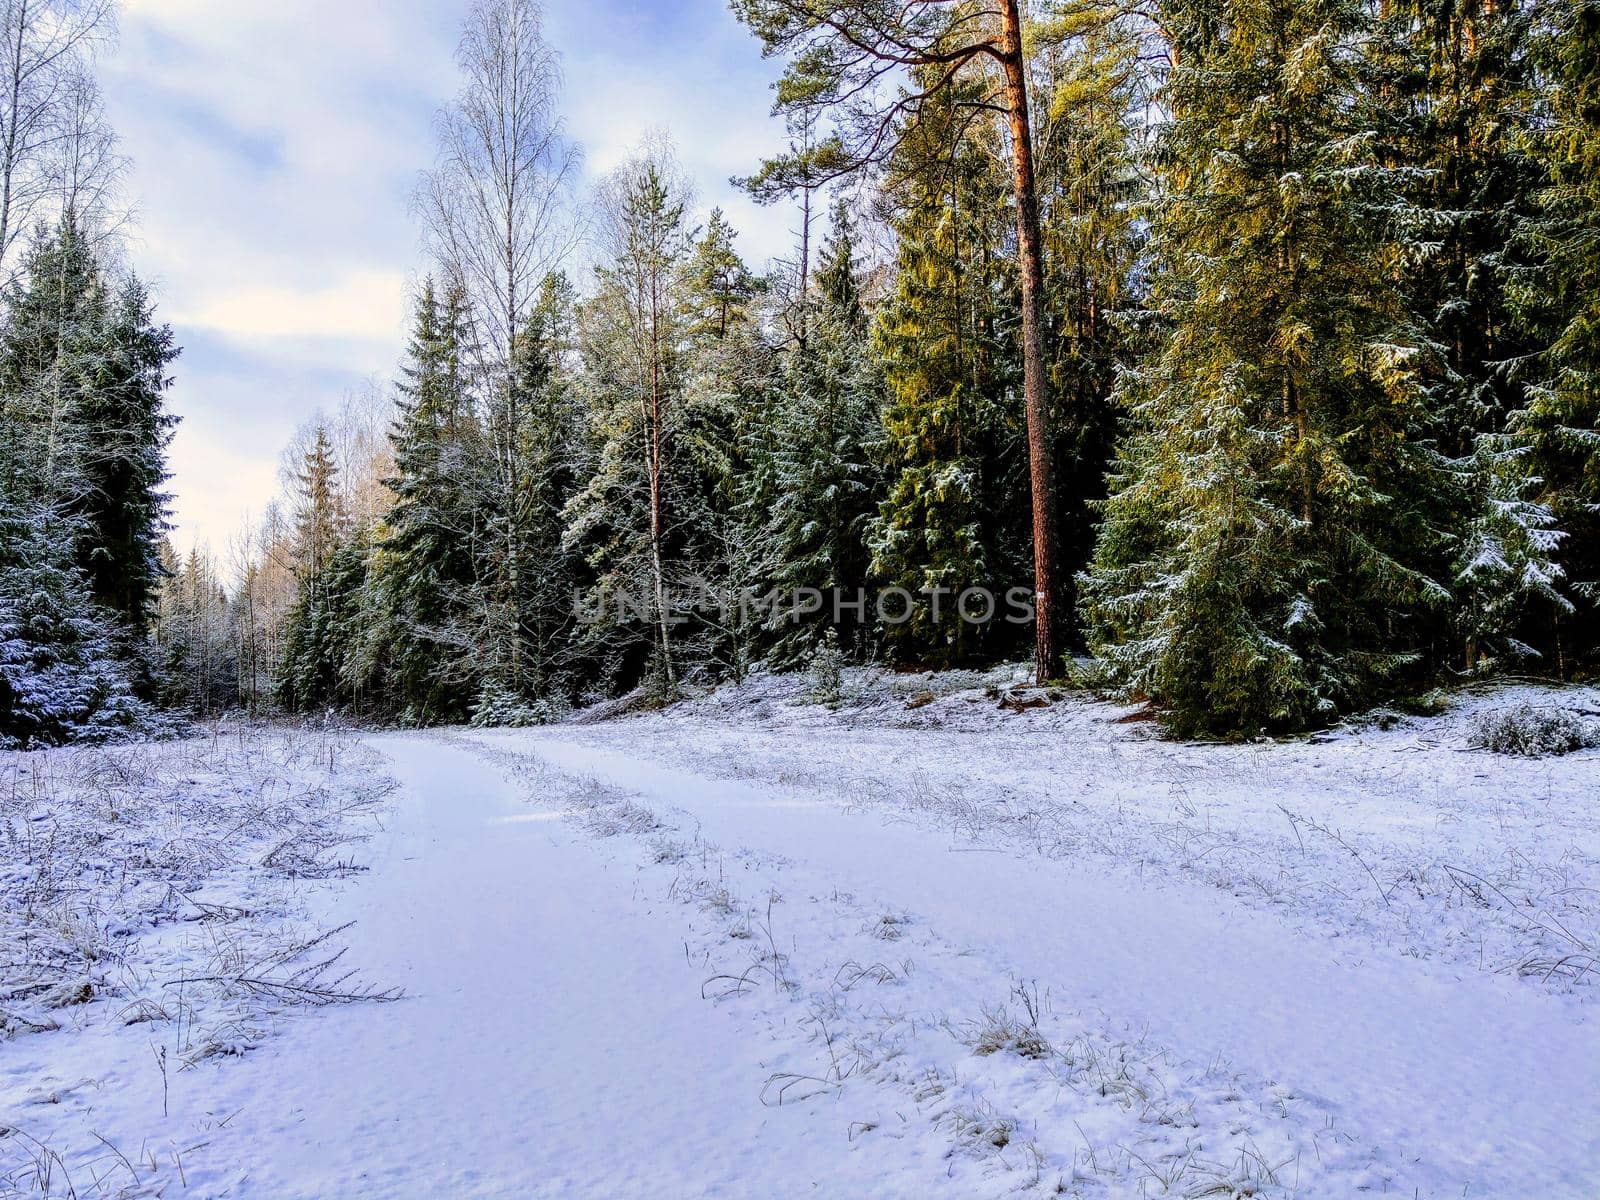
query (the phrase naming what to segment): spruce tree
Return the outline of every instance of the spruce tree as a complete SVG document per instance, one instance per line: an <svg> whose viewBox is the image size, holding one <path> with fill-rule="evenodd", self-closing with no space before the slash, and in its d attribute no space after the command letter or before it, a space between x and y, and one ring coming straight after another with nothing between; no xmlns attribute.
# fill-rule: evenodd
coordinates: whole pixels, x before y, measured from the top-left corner
<svg viewBox="0 0 1600 1200"><path fill-rule="evenodd" d="M296 512L294 549L297 573L304 587L313 592L321 585L328 563L343 538L345 521L338 485L339 469L334 460L327 427L319 423L313 430L312 439L296 477L298 507Z"/></svg>
<svg viewBox="0 0 1600 1200"><path fill-rule="evenodd" d="M857 255L857 229L855 217L847 201L841 197L835 201L831 213L831 226L820 253L814 279L819 298L849 327L859 328L865 325L865 311Z"/></svg>
<svg viewBox="0 0 1600 1200"><path fill-rule="evenodd" d="M168 495L161 489L168 478L165 453L177 419L166 410L164 394L172 381L167 371L179 353L170 326L155 324L149 292L137 278L125 282L112 300L104 334L104 352L80 409L90 445L85 464L86 492L79 509L85 523L77 554L96 602L115 612L126 629L141 641L147 633L161 576L159 548L167 529Z"/></svg>
<svg viewBox="0 0 1600 1200"><path fill-rule="evenodd" d="M338 473L325 425L317 424L295 477L297 496L292 548L298 598L286 624L284 654L277 681L278 699L287 709L303 711L337 702L341 647L334 640L329 620L334 606L332 565L348 535L338 485Z"/></svg>
<svg viewBox="0 0 1600 1200"><path fill-rule="evenodd" d="M240 647L232 603L208 554L193 548L182 564L177 563L168 543L161 546L163 581L157 597L154 635L161 682L161 700L165 705L204 717L224 710L239 702Z"/></svg>
<svg viewBox="0 0 1600 1200"><path fill-rule="evenodd" d="M161 461L166 429L158 405L134 402L135 420L115 404L121 377L116 333L123 323L112 320L99 262L70 211L51 229L40 228L9 295L0 340L0 691L0 741L24 746L120 736L156 725L133 691L146 682L141 662L131 675L129 662L142 647L150 586L155 574L152 540L159 520ZM135 576L126 590L115 569L99 559L124 553ZM125 477L106 467L124 457L136 468Z"/></svg>
<svg viewBox="0 0 1600 1200"><path fill-rule="evenodd" d="M883 462L887 477L885 495L867 530L873 574L882 586L912 594L911 620L897 621L906 602L898 596L888 611L887 643L902 659L954 662L969 656L1002 627L967 625L954 612L959 597L973 587L1002 592L1028 578L1018 553L1026 547L1027 478L1017 393L1020 364L1013 326L1004 319L1015 285L1014 265L1005 255L1009 218L993 123L966 108L979 97L958 90L941 92L943 109L934 114L931 99L898 153L885 190L903 207L894 224L899 241L893 290L877 312L872 336L885 379Z"/></svg>
<svg viewBox="0 0 1600 1200"><path fill-rule="evenodd" d="M86 601L87 583L70 556L71 541L61 536L64 526L39 510L15 504L5 488L0 486L0 748L32 748L69 742L99 742L122 739L161 727L134 691L126 670L114 652L112 624Z"/></svg>
<svg viewBox="0 0 1600 1200"><path fill-rule="evenodd" d="M157 547L166 527L166 451L176 419L164 408L169 366L178 354L170 328L155 324L148 290L131 278L112 294L87 236L69 211L49 234L41 231L27 256L23 275L11 294L0 349L0 378L13 435L8 470L13 488L50 507L70 528L74 559L88 584L90 601L108 612L119 626L112 643L146 690L151 684L142 659L160 575Z"/></svg>
<svg viewBox="0 0 1600 1200"><path fill-rule="evenodd" d="M684 353L685 391L682 428L676 437L686 466L677 503L684 585L692 602L678 642L689 672L707 679L744 679L760 649L761 614L752 597L771 587L769 547L764 542L764 519L771 502L770 493L756 501L755 494L770 478L770 438L776 395L774 380L778 326L771 303L778 299L769 279L756 279L736 250L734 229L716 209L695 240L684 281L684 299L690 318ZM759 314L755 307L766 299L768 310Z"/></svg>
<svg viewBox="0 0 1600 1200"><path fill-rule="evenodd" d="M8 435L4 463L7 482L14 500L37 502L64 517L79 514L91 486L84 465L91 448L83 407L106 356L105 331L107 299L101 271L87 240L69 212L53 230L40 227L28 251L22 273L7 298L4 328L0 338L0 402ZM74 551L88 534L81 521L73 520Z"/></svg>
<svg viewBox="0 0 1600 1200"><path fill-rule="evenodd" d="M1454 458L1449 504L1457 551L1453 567L1458 645L1448 657L1480 671L1508 659L1539 656L1534 643L1549 649L1551 620L1572 608L1559 585L1562 569L1552 555L1560 540L1550 508L1537 501L1536 463L1508 434L1513 416L1526 405L1527 364L1538 348L1536 335L1513 317L1513 286L1531 265L1527 246L1518 236L1534 207L1544 172L1524 148L1537 80L1529 48L1534 6L1488 0L1442 3L1408 0L1389 6L1373 55L1376 69L1368 87L1386 122L1387 157L1403 169L1407 192L1419 212L1405 278L1409 304L1435 351L1422 374L1424 404L1437 419L1442 448Z"/></svg>
<svg viewBox="0 0 1600 1200"><path fill-rule="evenodd" d="M507 428L495 441L506 440L516 469L501 471L511 484L492 497L485 511L489 536L480 555L479 575L492 584L486 607L489 619L485 632L491 652L485 667L486 685L496 693L498 707L549 694L562 654L562 616L559 593L564 579L561 510L570 493L569 470L572 407L560 356L571 299L564 279L546 279L540 305L532 308L512 341L508 387L518 398Z"/></svg>
<svg viewBox="0 0 1600 1200"><path fill-rule="evenodd" d="M462 720L481 682L479 658L471 649L478 567L474 552L482 519L471 484L473 464L481 457L482 435L471 402L464 363L465 303L459 286L448 286L442 298L431 279L424 282L417 298L412 333L397 382L397 416L391 434L396 471L387 484L395 497L373 555L384 615L380 625L389 644L394 707L412 722Z"/></svg>
<svg viewBox="0 0 1600 1200"><path fill-rule="evenodd" d="M331 548L315 586L303 589L292 613L285 636L285 654L278 681L279 700L288 708L306 713L321 708L364 714L371 701L370 684L383 684L384 677L366 655L373 647L362 634L372 608L369 591L370 535L362 529Z"/></svg>
<svg viewBox="0 0 1600 1200"><path fill-rule="evenodd" d="M1546 651L1523 639L1528 636L1546 644L1552 616L1559 619L1576 611L1558 555L1568 534L1560 528L1554 509L1539 497L1540 481L1533 473L1533 456L1514 434L1481 433L1467 465L1466 520L1461 529L1455 567L1456 622L1465 646L1465 666L1483 672L1511 663L1544 658ZM1559 653L1551 665L1559 666Z"/></svg>
<svg viewBox="0 0 1600 1200"><path fill-rule="evenodd" d="M712 209L706 226L697 241L687 268L687 282L692 310L691 333L720 340L748 321L750 307L756 296L758 285L734 246L734 231L721 208Z"/></svg>
<svg viewBox="0 0 1600 1200"><path fill-rule="evenodd" d="M1580 610L1567 625L1561 657L1591 655L1600 650L1600 5L1591 0L1566 0L1546 7L1549 23L1540 34L1539 51L1548 93L1545 125L1529 134L1527 143L1550 179L1522 233L1525 244L1542 262L1523 276L1517 294L1523 324L1545 337L1546 347L1539 359L1539 376L1514 424L1519 444L1530 452L1540 501L1551 508L1565 536L1556 556L1580 600Z"/></svg>
<svg viewBox="0 0 1600 1200"><path fill-rule="evenodd" d="M794 667L809 661L825 632L833 630L839 646L859 655L873 619L870 603L864 612L858 605L869 581L870 556L865 543L866 527L880 499L880 475L872 454L882 440L880 389L857 274L854 221L842 201L834 206L831 229L821 251L807 347L786 353L777 383L782 398L772 407L769 452L773 486L760 536L773 568L768 582L783 596L796 596L805 588L824 594L820 610L802 613L799 605L780 604L770 615L773 663ZM841 603L835 623L835 600Z"/></svg>
<svg viewBox="0 0 1600 1200"><path fill-rule="evenodd" d="M577 491L584 433L582 402L572 379L576 295L565 274L549 275L515 347L514 364L526 401L518 448L523 462L522 512L517 521L526 559L539 567L524 578L516 602L516 617L526 669L521 695L541 702L554 714L569 700L573 682L570 644L574 629L574 595L578 585L578 560L564 543L566 504Z"/></svg>
<svg viewBox="0 0 1600 1200"><path fill-rule="evenodd" d="M1471 454L1478 432L1504 432L1508 415L1522 404L1516 362L1533 348L1510 314L1508 289L1527 261L1515 235L1532 207L1543 173L1524 148L1524 129L1535 83L1529 50L1532 8L1515 0L1402 0L1386 7L1387 19L1374 33L1368 100L1388 145L1383 154L1418 211L1406 281L1410 303L1439 353L1423 376L1429 403L1450 439L1443 447L1463 456Z"/></svg>
<svg viewBox="0 0 1600 1200"><path fill-rule="evenodd" d="M1111 398L1120 368L1132 358L1125 327L1142 301L1141 266L1147 198L1139 138L1145 125L1146 75L1138 68L1148 32L1138 20L1090 0L1060 0L1044 6L1033 34L1039 144L1039 184L1048 314L1051 388L1062 412L1056 423L1057 499L1064 562L1084 564L1092 552L1095 530L1094 505L1104 497L1104 477L1118 437L1118 412ZM1076 615L1063 609L1063 641L1074 641Z"/></svg>
<svg viewBox="0 0 1600 1200"><path fill-rule="evenodd" d="M1417 378L1422 336L1411 325L1398 280L1410 210L1401 199L1395 171L1380 161L1359 47L1370 29L1365 7L1351 0L1231 0L1215 12L1173 7L1171 18L1180 53L1165 96L1172 116L1159 148L1164 198L1155 225L1155 306L1163 321L1158 343L1119 389L1135 427L1119 453L1095 562L1084 586L1090 637L1110 676L1125 692L1153 700L1176 732L1245 734L1318 725L1371 699L1429 653L1431 615L1451 600L1441 583L1448 548L1436 506L1445 482Z"/></svg>

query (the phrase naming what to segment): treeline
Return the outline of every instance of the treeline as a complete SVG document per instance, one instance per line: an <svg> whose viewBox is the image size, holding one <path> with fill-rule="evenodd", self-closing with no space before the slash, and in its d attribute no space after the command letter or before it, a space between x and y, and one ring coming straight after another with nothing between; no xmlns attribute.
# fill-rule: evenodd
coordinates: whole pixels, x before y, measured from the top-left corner
<svg viewBox="0 0 1600 1200"><path fill-rule="evenodd" d="M164 576L160 556L166 531L165 452L174 422L163 401L176 349L170 329L156 322L147 288L122 262L117 186L123 163L104 119L92 67L95 53L112 31L110 3L40 1L4 7L0 28L0 748L129 736L162 728L163 671L150 635Z"/></svg>
<svg viewBox="0 0 1600 1200"><path fill-rule="evenodd" d="M324 439L315 432L296 466L286 553L296 581L273 692L285 705L415 721L546 721L575 703L640 688L666 699L687 683L740 677L754 662L800 666L832 637L849 657L940 666L1038 651L1043 678L1074 674L1155 703L1175 731L1232 734L1307 728L1427 681L1512 667L1568 675L1595 661L1600 545L1600 8L1578 0L1440 6L1331 0L1129 5L1057 0L1013 27L1016 5L736 2L735 11L789 68L777 91L793 144L743 183L762 202L794 204L801 233L794 260L758 272L742 261L722 212L700 217L668 147L649 144L581 204L570 200L576 153L561 135L556 69L531 0L484 0L460 46L465 90L441 121L444 145L420 195L436 266L418 294L390 443L363 468L388 500L357 520ZM957 598L1032 584L1038 629L961 617ZM891 588L913 594L909 619L886 620L870 599ZM846 602L752 607L740 597L795 596L811 588ZM593 270L568 276L580 230Z"/></svg>
<svg viewBox="0 0 1600 1200"><path fill-rule="evenodd" d="M204 712L241 704L409 722L543 722L578 704L631 692L663 702L687 687L838 656L932 667L1033 654L1043 679L1072 677L1152 702L1175 732L1232 735L1301 730L1431 682L1514 668L1565 676L1592 669L1600 643L1600 14L1592 0L1434 5L1327 0L974 3L736 0L734 12L787 68L776 95L792 144L741 182L759 202L792 206L800 236L790 262L746 264L724 213L702 213L667 144L648 143L589 194L578 195L578 151L562 133L558 65L533 0L480 0L459 44L463 92L441 116L439 157L416 194L430 253L392 395L356 398L289 448L283 500L221 562L161 552L164 373L173 351L141 291L88 236L104 218L56 201L9 287L0 357L7 438L0 596L0 728L14 741L59 740L137 724L149 701ZM1020 591L1040 618L1022 625L964 600Z"/></svg>

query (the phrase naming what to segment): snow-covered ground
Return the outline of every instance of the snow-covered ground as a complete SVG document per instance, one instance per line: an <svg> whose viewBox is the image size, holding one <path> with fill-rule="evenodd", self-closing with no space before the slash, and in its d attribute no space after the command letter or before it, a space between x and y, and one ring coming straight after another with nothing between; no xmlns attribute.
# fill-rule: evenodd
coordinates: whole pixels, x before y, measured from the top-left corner
<svg viewBox="0 0 1600 1200"><path fill-rule="evenodd" d="M1511 689L1465 697L1442 717L1397 717L1305 742L1228 747L1163 743L1124 709L1008 688L1005 676L896 677L870 673L836 709L806 702L804 679L763 677L657 714L536 730L349 737L282 734L7 760L1 1008L12 1019L0 1066L0 1175L16 1193L281 1197L976 1197L1004 1195L1587 1198L1600 1194L1600 1029L1594 1021L1600 929L1600 751L1524 760L1469 749L1476 715L1518 701L1600 710L1595 691ZM404 990L398 1002L307 1006L282 986L339 948L346 957L314 978L360 997Z"/></svg>

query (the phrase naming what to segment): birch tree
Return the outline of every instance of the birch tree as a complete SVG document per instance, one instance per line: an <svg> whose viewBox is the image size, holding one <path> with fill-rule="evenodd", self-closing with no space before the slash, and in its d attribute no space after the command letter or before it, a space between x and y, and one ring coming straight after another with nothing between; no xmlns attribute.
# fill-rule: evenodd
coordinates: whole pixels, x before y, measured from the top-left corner
<svg viewBox="0 0 1600 1200"><path fill-rule="evenodd" d="M424 179L417 199L426 232L446 276L462 279L472 301L480 382L494 461L503 543L498 572L506 627L499 632L505 682L515 690L524 686L523 620L520 604L531 565L524 518L549 500L531 496L520 452L530 400L516 364L516 349L546 277L558 268L573 244L575 227L569 199L580 157L565 136L558 108L561 81L558 57L544 40L542 10L534 0L478 0L469 13L456 56L465 84L454 104L438 115L439 159Z"/></svg>
<svg viewBox="0 0 1600 1200"><path fill-rule="evenodd" d="M99 228L111 208L112 189L124 166L101 110L98 86L90 71L94 54L115 35L115 0L0 0L0 271L9 273L18 245L40 221L70 209Z"/></svg>

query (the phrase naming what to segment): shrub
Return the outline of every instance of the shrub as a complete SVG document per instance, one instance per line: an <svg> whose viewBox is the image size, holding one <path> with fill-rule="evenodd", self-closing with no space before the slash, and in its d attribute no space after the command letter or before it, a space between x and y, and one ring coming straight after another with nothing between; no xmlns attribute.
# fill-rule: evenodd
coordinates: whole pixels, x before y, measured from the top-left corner
<svg viewBox="0 0 1600 1200"><path fill-rule="evenodd" d="M492 684L485 684L473 708L470 723L473 728L528 727L549 724L561 719L565 714L562 706L545 699L528 700L505 688Z"/></svg>
<svg viewBox="0 0 1600 1200"><path fill-rule="evenodd" d="M810 695L813 700L822 704L837 704L843 699L843 655L839 647L837 633L830 627L811 657L809 672L812 686Z"/></svg>
<svg viewBox="0 0 1600 1200"><path fill-rule="evenodd" d="M1481 714L1474 722L1468 741L1472 747L1490 752L1527 757L1544 757L1565 754L1600 745L1600 726L1569 710L1536 705L1524 702L1502 710Z"/></svg>

